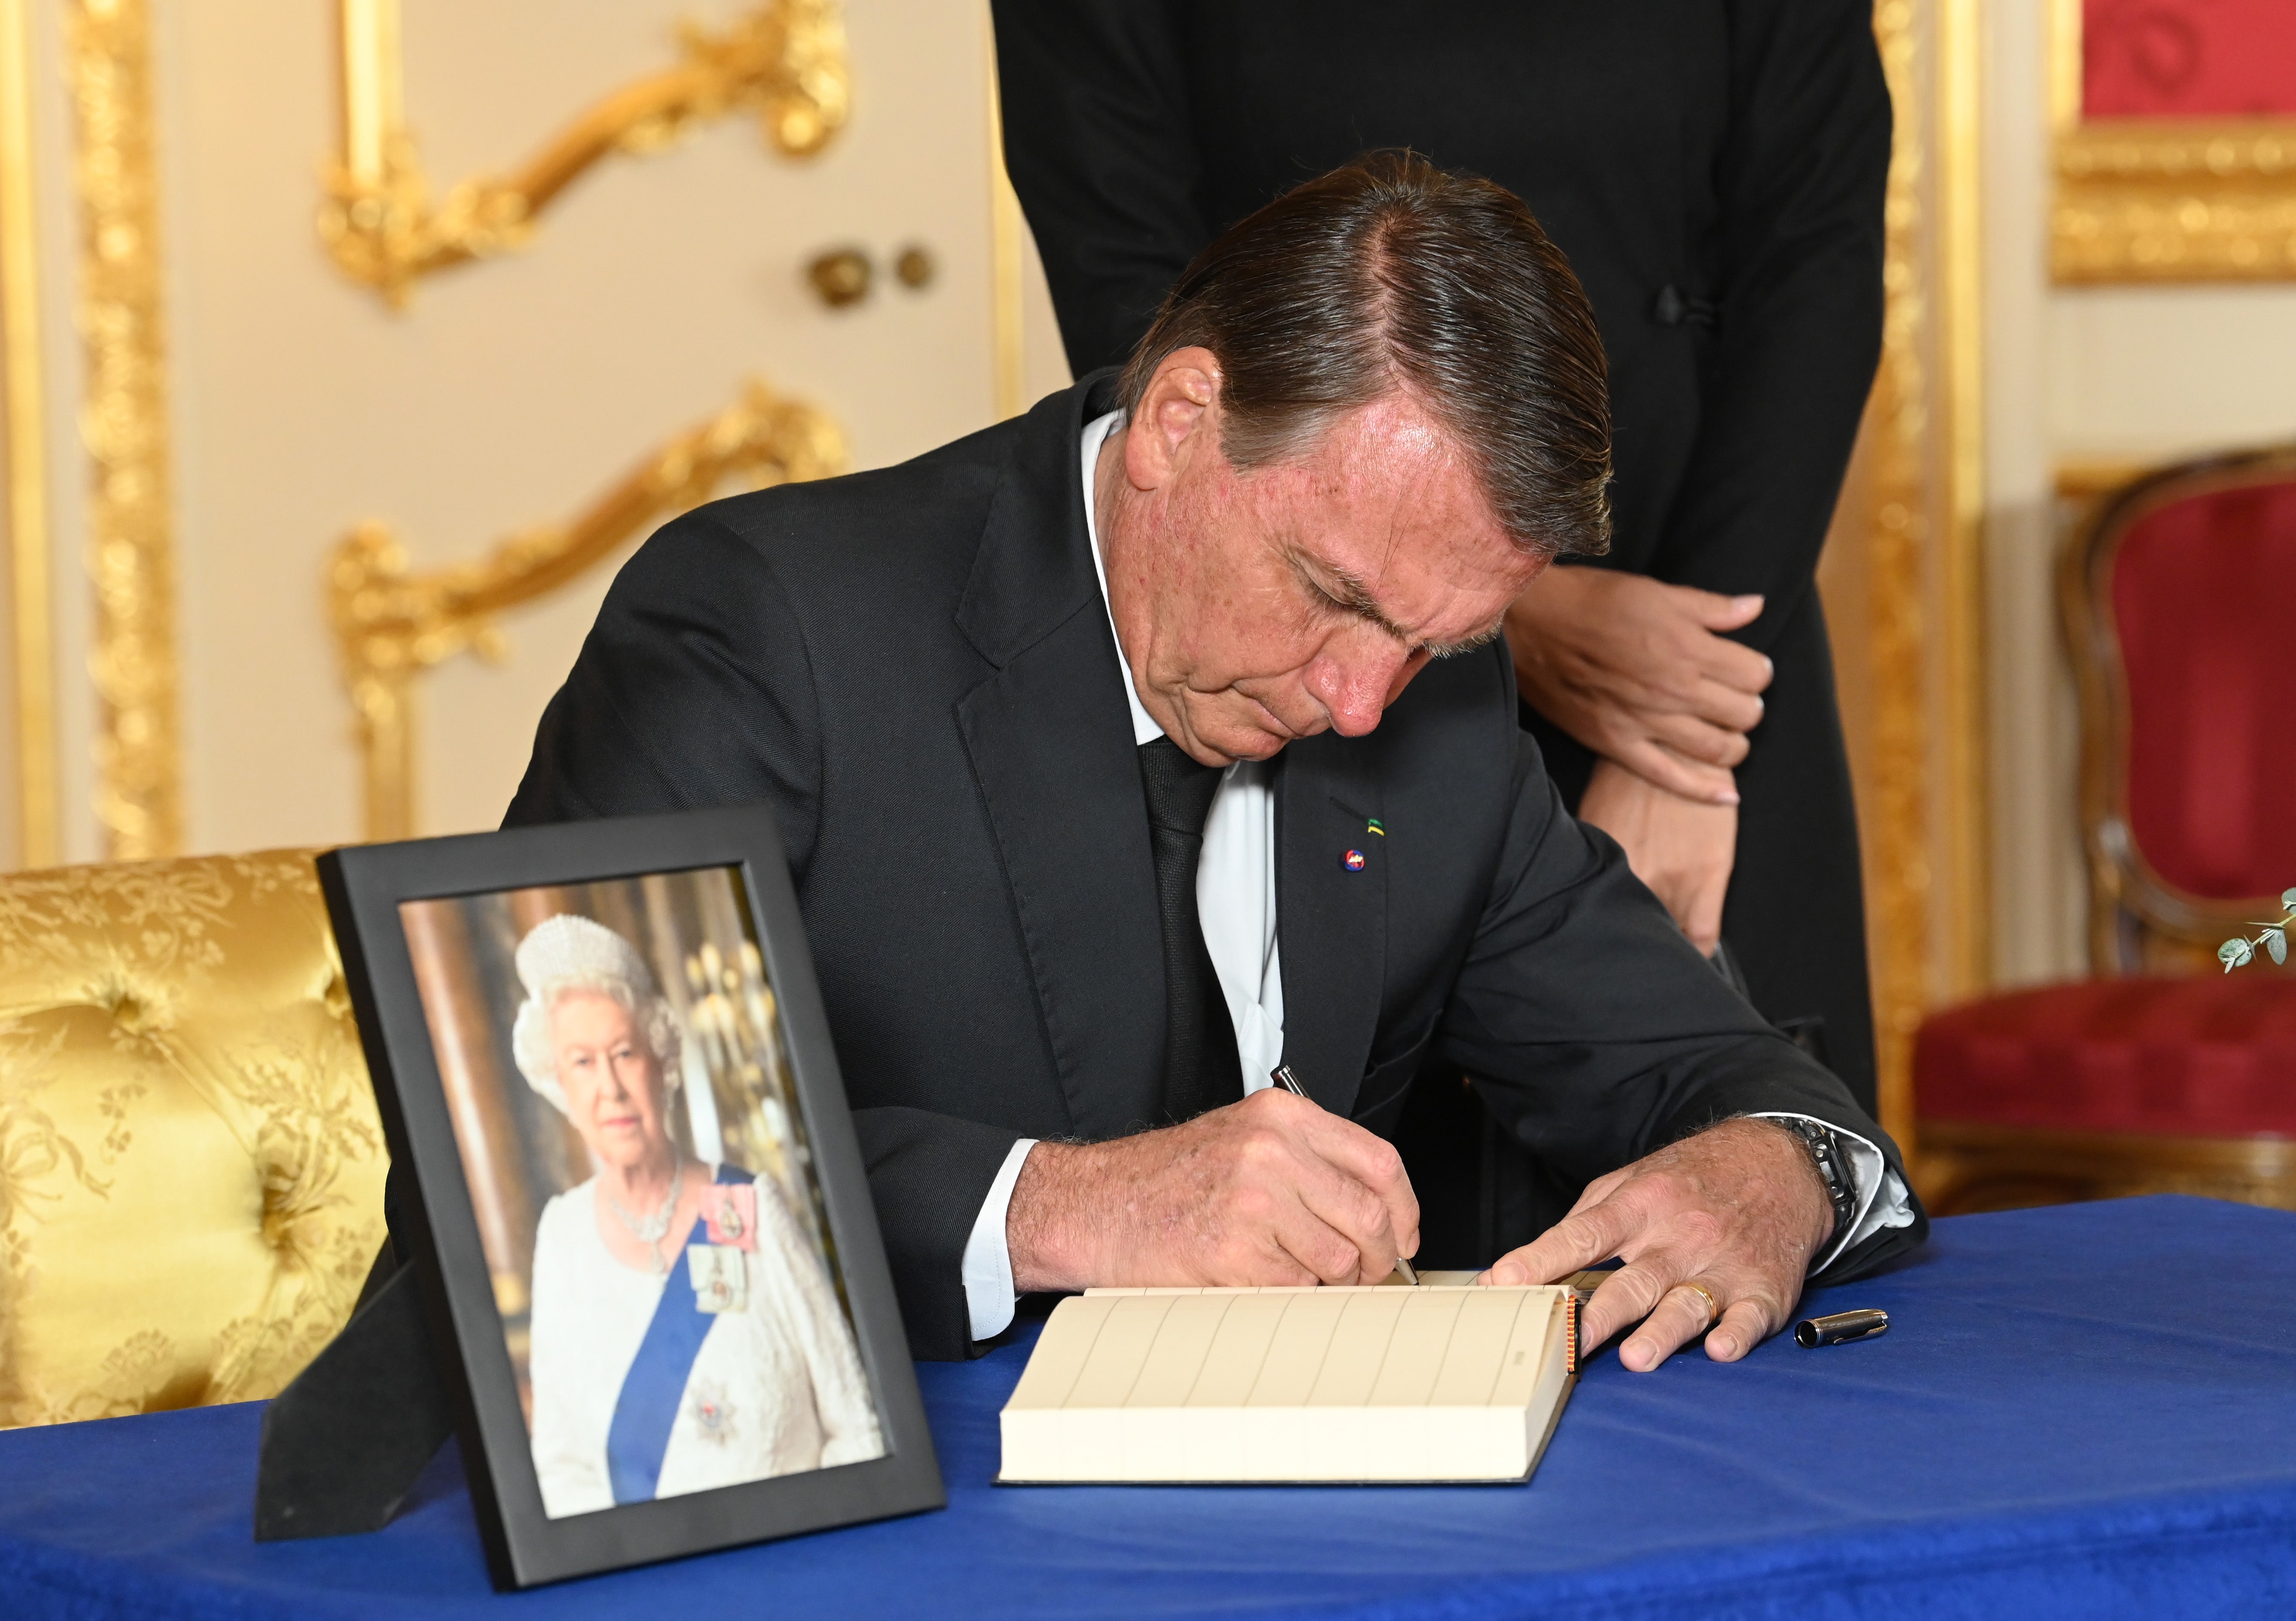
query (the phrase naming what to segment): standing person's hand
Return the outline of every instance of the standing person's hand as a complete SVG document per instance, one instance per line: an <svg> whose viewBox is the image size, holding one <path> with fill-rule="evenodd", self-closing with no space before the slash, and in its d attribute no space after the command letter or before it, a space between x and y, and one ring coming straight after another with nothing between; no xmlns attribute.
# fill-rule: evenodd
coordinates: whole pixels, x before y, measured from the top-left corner
<svg viewBox="0 0 2296 1621"><path fill-rule="evenodd" d="M1759 596L1726 597L1615 571L1573 566L1546 571L1509 609L1506 629L1524 701L1601 756L1577 810L1581 820L1603 828L1620 843L1636 875L1652 890L1698 949L1710 955L1719 942L1723 903L1734 862L1738 796L1732 770L1749 752L1746 733L1760 721L1772 661L1722 634L1752 622L1762 608Z"/></svg>
<svg viewBox="0 0 2296 1621"><path fill-rule="evenodd" d="M1023 1292L1094 1287L1205 1287L1378 1283L1418 1248L1419 1209L1396 1148L1382 1139L1280 1088L1272 1088L1179 1125L1094 1145L1039 1141L1026 1156L1007 1211L1006 1233L1015 1286Z"/></svg>
<svg viewBox="0 0 2296 1621"><path fill-rule="evenodd" d="M1522 696L1531 706L1595 753L1683 798L1716 805L1737 802L1730 771L1748 753L1745 734L1759 722L1773 670L1770 659L1721 635L1752 622L1763 607L1760 597L1726 597L1594 566L1547 569L1509 608L1505 625Z"/></svg>
<svg viewBox="0 0 2296 1621"><path fill-rule="evenodd" d="M1596 1289L1581 1319L1581 1344L1594 1347L1632 1321L1642 1325L1620 1348L1620 1362L1634 1371L1651 1371L1688 1342L1702 1337L1712 1361L1735 1362L1784 1325L1798 1302L1809 1263L1833 1232L1833 1211L1810 1156L1792 1133L1773 1121L1742 1117L1726 1121L1590 1183L1569 1215L1531 1243L1504 1256L1478 1280L1498 1285L1552 1282L1616 1256L1627 1263Z"/></svg>
<svg viewBox="0 0 2296 1621"><path fill-rule="evenodd" d="M1596 762L1577 812L1579 821L1601 827L1620 844L1635 874L1667 908L1683 931L1701 951L1710 956L1719 942L1724 902L1734 866L1739 811L1734 804L1695 802L1668 791L1606 758Z"/></svg>

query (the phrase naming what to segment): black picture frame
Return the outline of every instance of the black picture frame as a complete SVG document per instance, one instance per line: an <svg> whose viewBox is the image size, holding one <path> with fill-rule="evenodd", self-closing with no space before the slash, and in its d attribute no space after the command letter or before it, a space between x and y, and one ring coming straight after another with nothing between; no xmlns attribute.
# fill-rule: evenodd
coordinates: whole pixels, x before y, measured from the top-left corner
<svg viewBox="0 0 2296 1621"><path fill-rule="evenodd" d="M393 1212L397 1240L412 1249L492 1576L499 1588L516 1588L945 1506L945 1495L803 927L771 810L753 806L552 826L333 850L317 862L393 1164L411 1170L417 1197ZM815 1176L886 1449L882 1457L554 1518L547 1516L470 1189L402 916L400 904L722 868L736 869L774 993Z"/></svg>

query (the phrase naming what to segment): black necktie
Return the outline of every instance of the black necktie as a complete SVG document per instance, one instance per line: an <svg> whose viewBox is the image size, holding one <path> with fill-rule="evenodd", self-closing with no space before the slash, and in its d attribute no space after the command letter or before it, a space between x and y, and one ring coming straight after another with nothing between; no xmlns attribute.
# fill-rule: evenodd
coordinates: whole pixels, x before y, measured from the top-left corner
<svg viewBox="0 0 2296 1621"><path fill-rule="evenodd" d="M1137 750L1147 807L1161 931L1166 992L1165 1112L1178 1122L1242 1098L1242 1084L1234 1025L1202 934L1195 891L1204 827L1223 772L1194 761L1168 737L1158 737Z"/></svg>

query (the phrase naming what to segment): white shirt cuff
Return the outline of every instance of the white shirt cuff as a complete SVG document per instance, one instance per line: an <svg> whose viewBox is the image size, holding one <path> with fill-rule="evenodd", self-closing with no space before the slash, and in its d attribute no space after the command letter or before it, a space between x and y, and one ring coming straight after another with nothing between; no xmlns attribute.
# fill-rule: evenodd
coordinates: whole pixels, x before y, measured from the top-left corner
<svg viewBox="0 0 2296 1621"><path fill-rule="evenodd" d="M1910 1226L1915 1217L1907 1188L1876 1146L1861 1136L1824 1120L1793 1112L1767 1112L1751 1117L1778 1120L1805 1120L1833 1131L1848 1148L1855 1194L1854 1214L1846 1230L1838 1231L1820 1259L1811 1265L1808 1275L1815 1278L1851 1246L1884 1229Z"/></svg>
<svg viewBox="0 0 2296 1621"><path fill-rule="evenodd" d="M973 1341L985 1341L1004 1331L1013 1320L1016 1302L1006 1226L1009 1205L1023 1162L1038 1140L1022 1139L1015 1142L991 1184L974 1222L963 1254L961 1271Z"/></svg>

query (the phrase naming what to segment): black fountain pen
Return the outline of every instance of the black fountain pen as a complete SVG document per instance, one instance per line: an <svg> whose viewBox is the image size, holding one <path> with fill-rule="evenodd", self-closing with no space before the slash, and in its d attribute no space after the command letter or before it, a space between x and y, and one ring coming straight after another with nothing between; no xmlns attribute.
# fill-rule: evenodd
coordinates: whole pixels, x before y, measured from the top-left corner
<svg viewBox="0 0 2296 1621"><path fill-rule="evenodd" d="M1270 1072L1270 1078L1273 1082L1302 1099L1312 1102L1287 1065L1281 1065ZM1396 1270L1400 1272L1407 1284L1416 1288L1420 1282L1409 1261L1398 1255L1395 1263Z"/></svg>

